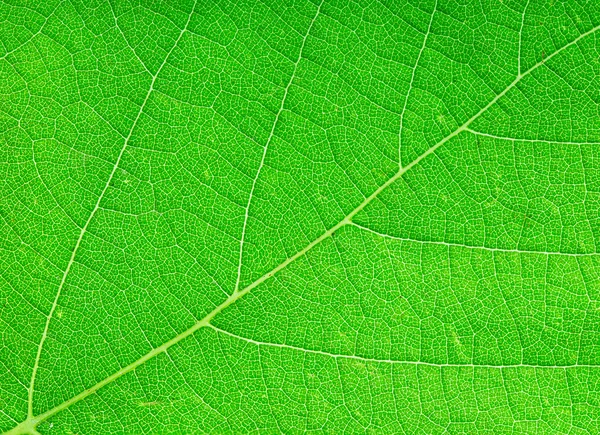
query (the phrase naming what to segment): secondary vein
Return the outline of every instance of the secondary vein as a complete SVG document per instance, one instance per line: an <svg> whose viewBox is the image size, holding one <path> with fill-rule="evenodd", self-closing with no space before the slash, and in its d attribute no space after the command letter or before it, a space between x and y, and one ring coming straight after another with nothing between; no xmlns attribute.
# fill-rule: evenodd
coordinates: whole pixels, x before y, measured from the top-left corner
<svg viewBox="0 0 600 435"><path fill-rule="evenodd" d="M498 248L483 246L477 246L450 242L430 240L420 240L393 236L388 234L378 232L370 228L351 222L351 225L359 229L383 238L404 242L426 245L436 245L457 248L480 250L491 252L522 254L535 255L558 256L581 257L587 257L600 255L598 252L581 253L574 253L554 251L542 251Z"/></svg>
<svg viewBox="0 0 600 435"><path fill-rule="evenodd" d="M288 92L295 77L298 65L302 58L302 54L307 40L311 30L320 12L324 0L321 0L315 15L311 21L306 33L303 37L299 52L298 58L294 64L292 73L289 81L285 88L281 103L278 111L276 114L271 130L264 147L260 163L255 176L253 180L246 207L240 242L237 276L234 291L238 293L241 276L244 243L247 225L249 217L249 211L257 182L264 164L269 146L274 136L274 133L281 114L283 112Z"/></svg>
<svg viewBox="0 0 600 435"><path fill-rule="evenodd" d="M426 366L440 368L463 368L461 367L474 368L503 369L518 368L549 369L588 368L599 368L600 365L588 364L550 365L528 364L510 364L500 365L486 364L464 363L434 363L422 361L383 359L364 357L356 355L341 354L337 354L320 350L308 349L296 346L278 343L264 342L258 341L232 333L212 325L207 325L208 327L221 334L258 346L273 347L313 354L338 359L356 360L371 363L379 363L403 365Z"/></svg>
<svg viewBox="0 0 600 435"><path fill-rule="evenodd" d="M188 26L194 11L196 3L194 5L186 23L172 47L167 54L164 60L156 72L152 77L149 89L143 101L120 151L106 182L87 220L81 230L66 268L63 274L49 313L47 317L42 335L39 343L33 368L30 383L28 394L28 419L33 419L33 398L36 376L38 370L42 352L52 318L57 307L60 296L68 275L75 260L78 251L85 234L93 218L100 207L101 202L104 197L117 170L129 142L152 92L156 79L183 35Z"/></svg>
<svg viewBox="0 0 600 435"><path fill-rule="evenodd" d="M426 46L427 40L431 31L434 16L437 9L437 0L436 1L429 22L427 31L424 36L423 42L417 57L411 73L411 77L408 88L407 93L404 99L403 107L401 111L400 118L400 124L398 138L398 156L399 168L402 169L402 151L401 153L403 126L404 116L407 106L408 101L412 90L417 68L419 64L422 54Z"/></svg>

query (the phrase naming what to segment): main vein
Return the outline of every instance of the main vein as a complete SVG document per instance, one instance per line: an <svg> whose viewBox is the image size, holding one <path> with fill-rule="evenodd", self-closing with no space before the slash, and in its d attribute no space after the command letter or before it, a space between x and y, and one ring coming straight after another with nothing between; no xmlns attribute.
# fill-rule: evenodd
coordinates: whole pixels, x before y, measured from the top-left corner
<svg viewBox="0 0 600 435"><path fill-rule="evenodd" d="M134 131L139 121L151 94L153 92L156 79L187 28L193 14L196 4L195 3L185 25L161 64L154 75L151 76L151 82L147 93L134 120L116 160L105 184L87 220L81 229L68 263L63 274L49 313L46 320L44 328L38 347L32 372L28 394L28 418L33 418L33 399L36 376L38 370L42 352L52 318L57 307L60 296L68 275L75 260L78 250L90 224L99 208L104 197L117 170Z"/></svg>
<svg viewBox="0 0 600 435"><path fill-rule="evenodd" d="M285 102L290 88L295 77L298 65L302 58L302 54L307 40L311 30L320 12L324 0L321 0L315 15L310 24L302 40L297 60L294 64L291 76L288 83L285 88L281 103L278 112L277 112L269 135L263 149L262 157L251 187L246 207L240 242L237 276L234 291L234 293L238 291L241 277L244 244L247 225L249 217L249 211L257 182L258 180L266 158L268 148L274 136L275 130L279 120L280 116L284 109Z"/></svg>
<svg viewBox="0 0 600 435"><path fill-rule="evenodd" d="M11 430L7 434L17 434L24 430L33 431L36 425L61 411L93 394L101 388L135 369L147 361L178 343L203 327L209 326L212 319L219 313L234 303L262 283L302 256L343 226L351 223L353 217L362 210L383 191L413 167L444 144L467 129L478 118L519 83L524 78L561 52L571 46L600 29L600 26L596 26L562 47L523 73L518 75L506 88L456 130L435 144L409 164L402 168L369 196L337 224L328 230L300 251L243 289L232 294L227 299L194 325L160 346L98 383L59 405L35 417L29 415L27 420ZM55 308L60 289L48 319L36 361L36 365L39 360L39 356L49 321ZM85 231L83 229L72 257L73 261L78 246ZM71 260L61 283L61 288L67 273L72 262ZM96 206L84 228L86 228L94 213L98 207ZM112 172L111 177L116 170L119 161L118 159ZM189 18L187 22L177 42L189 24ZM126 147L128 140L126 140L120 156ZM102 193L104 193L110 182L110 177L106 186ZM143 105L138 115L137 120L142 112ZM151 87L146 100L152 89ZM97 204L101 201L101 196Z"/></svg>

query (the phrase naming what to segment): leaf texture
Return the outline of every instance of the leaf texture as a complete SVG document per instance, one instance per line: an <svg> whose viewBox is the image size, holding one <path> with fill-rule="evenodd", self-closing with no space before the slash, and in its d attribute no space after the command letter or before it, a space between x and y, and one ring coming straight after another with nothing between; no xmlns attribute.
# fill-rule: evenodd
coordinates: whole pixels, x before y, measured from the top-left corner
<svg viewBox="0 0 600 435"><path fill-rule="evenodd" d="M346 1L202 1L54 0L45 2L3 1L0 9L0 429L7 434L206 433L598 434L600 423L600 4L592 0Z"/></svg>

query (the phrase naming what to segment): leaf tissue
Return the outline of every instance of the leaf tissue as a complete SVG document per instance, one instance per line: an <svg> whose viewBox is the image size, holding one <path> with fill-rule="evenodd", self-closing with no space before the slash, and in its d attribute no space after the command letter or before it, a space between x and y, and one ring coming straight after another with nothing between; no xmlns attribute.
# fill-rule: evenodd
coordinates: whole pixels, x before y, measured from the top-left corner
<svg viewBox="0 0 600 435"><path fill-rule="evenodd" d="M587 0L216 0L2 0L0 8L0 431L9 434L243 434L309 433L432 434L600 434L600 1Z"/></svg>

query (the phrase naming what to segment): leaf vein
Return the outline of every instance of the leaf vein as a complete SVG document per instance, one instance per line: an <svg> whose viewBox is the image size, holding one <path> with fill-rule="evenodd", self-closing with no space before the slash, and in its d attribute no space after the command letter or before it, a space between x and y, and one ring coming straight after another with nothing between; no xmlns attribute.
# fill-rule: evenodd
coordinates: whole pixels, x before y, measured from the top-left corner
<svg viewBox="0 0 600 435"><path fill-rule="evenodd" d="M47 337L50 324L57 306L63 288L72 266L75 262L76 255L89 225L98 210L103 199L118 168L125 151L140 118L152 92L156 79L183 35L188 26L194 11L196 4L195 2L185 25L181 31L177 39L157 71L152 77L149 89L127 136L106 182L84 226L82 227L68 263L66 267L56 293L49 313L47 317L37 351L32 372L28 394L28 418L30 421L33 417L33 399L36 377L44 344Z"/></svg>
<svg viewBox="0 0 600 435"><path fill-rule="evenodd" d="M400 115L400 123L398 137L398 164L401 171L402 167L402 141L403 125L404 117L410 95L412 90L417 68L419 64L422 55L424 51L426 46L427 40L431 32L432 23L436 12L437 6L437 0L436 0L429 22L427 31L424 36L422 44L414 65L412 68L411 77L408 88Z"/></svg>
<svg viewBox="0 0 600 435"><path fill-rule="evenodd" d="M583 257L598 256L600 253L596 252L584 253L573 253L557 251L548 251L526 250L518 249L498 248L482 246L477 246L465 244L450 242L430 240L421 240L394 236L387 234L378 232L372 229L356 223L351 222L351 225L362 230L387 239L388 239L425 245L434 245L486 251L491 252L509 253L535 255L558 256Z"/></svg>
<svg viewBox="0 0 600 435"><path fill-rule="evenodd" d="M379 363L403 365L426 366L440 368L471 368L475 369L479 368L496 369L530 368L535 369L561 369L584 368L600 368L600 365L588 364L554 365L522 364L513 364L499 365L487 364L465 363L436 363L419 361L384 359L365 357L357 355L339 354L318 350L305 348L286 344L258 341L238 335L209 324L206 326L223 335L261 347L271 347L291 350L305 353L330 357L336 359L342 359L355 360L370 363Z"/></svg>
<svg viewBox="0 0 600 435"><path fill-rule="evenodd" d="M282 100L278 112L276 113L272 127L263 149L261 160L255 176L253 180L245 211L244 219L240 241L239 255L237 275L234 293L238 293L241 277L243 256L245 237L249 216L249 212L257 182L259 178L262 169L265 163L266 155L270 144L274 136L275 130L281 115L284 109L286 99L290 88L295 77L298 65L300 63L305 45L311 30L319 14L324 1L325 0L321 0L315 15L311 21L306 33L303 38L299 51L298 57L294 64L290 79L284 90Z"/></svg>

